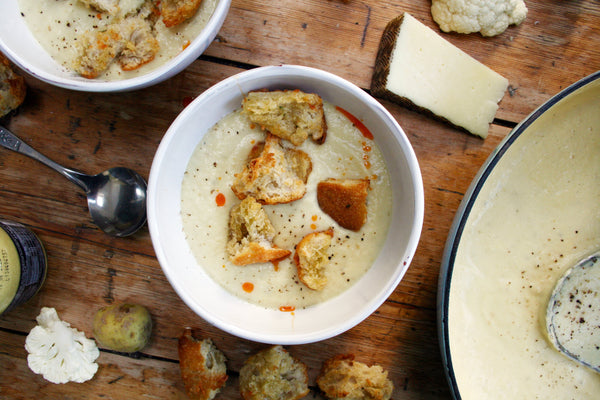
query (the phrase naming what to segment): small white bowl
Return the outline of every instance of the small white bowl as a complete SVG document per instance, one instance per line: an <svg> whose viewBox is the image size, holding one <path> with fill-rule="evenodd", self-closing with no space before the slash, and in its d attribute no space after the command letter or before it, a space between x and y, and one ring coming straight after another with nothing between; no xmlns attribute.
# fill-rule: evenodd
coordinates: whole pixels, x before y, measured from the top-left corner
<svg viewBox="0 0 600 400"><path fill-rule="evenodd" d="M187 67L202 54L215 38L225 19L230 6L231 0L219 0L215 10L201 33L178 55L159 67L139 76L123 80L113 81L98 79L87 79L82 77L58 64L43 48L31 32L20 12L18 0L9 1L0 1L0 49L12 62L31 75L50 84L73 90L91 92L120 92L144 88L161 82L175 75Z"/></svg>
<svg viewBox="0 0 600 400"><path fill-rule="evenodd" d="M414 151L400 126L384 107L364 91L351 83L327 72L307 67L283 65L257 68L232 76L202 93L175 120L165 135L156 153L150 173L148 189L148 224L154 248L161 267L176 292L191 309L208 322L236 336L259 342L277 344L301 344L327 339L348 330L366 318L380 306L394 290L408 268L416 249L422 228L424 205L422 178ZM232 295L211 279L194 257L184 235L180 211L182 179L192 153L207 131L224 116L241 107L243 93L262 88L294 88L319 94L323 99L350 112L365 124L373 134L389 168L393 201L392 219L385 244L374 264L360 280L343 293L323 303L290 313L261 307L244 301Z"/></svg>

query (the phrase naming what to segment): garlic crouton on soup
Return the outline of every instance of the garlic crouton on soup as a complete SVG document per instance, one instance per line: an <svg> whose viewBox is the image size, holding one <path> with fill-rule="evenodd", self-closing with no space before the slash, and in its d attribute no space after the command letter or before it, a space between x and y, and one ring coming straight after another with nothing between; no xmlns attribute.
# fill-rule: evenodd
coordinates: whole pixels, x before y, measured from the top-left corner
<svg viewBox="0 0 600 400"><path fill-rule="evenodd" d="M112 62L118 62L123 70L133 70L153 60L159 49L159 45L153 33L151 24L145 18L137 16L124 19L117 23L109 25L106 30L86 32L80 39L80 56L75 60L74 69L82 76L88 78L96 78L109 67Z"/></svg>
<svg viewBox="0 0 600 400"><path fill-rule="evenodd" d="M161 14L165 27L172 27L181 23L191 18L197 11L201 4L202 0L160 0Z"/></svg>
<svg viewBox="0 0 600 400"><path fill-rule="evenodd" d="M367 179L344 179L330 178L318 183L317 188L317 198L319 207L342 227L354 231L359 231L365 223L367 218L367 197L371 182Z"/></svg>
<svg viewBox="0 0 600 400"><path fill-rule="evenodd" d="M316 290L321 290L327 285L326 267L329 260L328 250L329 250L333 236L333 228L328 230L319 232L313 232L307 235L298 243L294 256L294 261L296 265L298 276L301 282L311 289Z"/></svg>
<svg viewBox="0 0 600 400"><path fill-rule="evenodd" d="M229 226L227 248L230 260L236 265L245 265L255 263L266 262L281 259L288 256L291 252L288 250L282 249L273 244L273 240L275 236L275 230L262 206L253 197L248 197L239 204L233 207L230 212Z"/></svg>
<svg viewBox="0 0 600 400"><path fill-rule="evenodd" d="M289 141L296 146L300 145L309 137L318 144L322 144L326 140L327 126L323 106L323 101L319 95L311 93L305 93L299 90L283 91L252 91L245 96L242 103L243 111L253 123L257 124L263 129L281 138Z"/></svg>
<svg viewBox="0 0 600 400"><path fill-rule="evenodd" d="M237 174L231 188L239 199L243 199L249 196L253 197L262 204L271 204L288 203L302 198L306 192L306 182L312 169L312 163L310 157L303 151L285 147L280 143L280 139L273 135L267 134L265 143L255 146L250 153L249 160L243 170Z"/></svg>

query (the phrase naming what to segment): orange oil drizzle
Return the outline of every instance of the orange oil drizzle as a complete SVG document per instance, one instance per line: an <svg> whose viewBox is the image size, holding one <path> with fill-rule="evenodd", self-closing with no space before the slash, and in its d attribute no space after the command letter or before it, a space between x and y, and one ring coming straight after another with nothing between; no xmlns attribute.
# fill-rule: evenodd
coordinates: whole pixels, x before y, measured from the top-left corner
<svg viewBox="0 0 600 400"><path fill-rule="evenodd" d="M271 263L273 264L274 270L274 271L278 271L279 269L279 263L280 259L275 259L277 260L272 260Z"/></svg>
<svg viewBox="0 0 600 400"><path fill-rule="evenodd" d="M226 202L226 198L224 194L222 193L218 193L215 199L217 206L220 207L224 206Z"/></svg>
<svg viewBox="0 0 600 400"><path fill-rule="evenodd" d="M353 124L362 134L365 138L372 140L374 139L373 135L370 131L360 120L350 113L344 109L336 105L336 109L347 117Z"/></svg>

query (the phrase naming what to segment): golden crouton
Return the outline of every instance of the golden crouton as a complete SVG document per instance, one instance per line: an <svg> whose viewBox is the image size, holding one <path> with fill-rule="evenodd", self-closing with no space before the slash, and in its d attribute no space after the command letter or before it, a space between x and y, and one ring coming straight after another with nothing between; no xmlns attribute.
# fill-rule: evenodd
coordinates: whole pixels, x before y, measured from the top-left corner
<svg viewBox="0 0 600 400"><path fill-rule="evenodd" d="M242 103L243 111L253 123L257 124L263 129L281 138L289 141L296 146L302 144L309 136L316 142L320 144L324 142L326 137L327 126L323 108L323 101L317 94L305 93L299 90L291 91L254 91L247 94Z"/></svg>
<svg viewBox="0 0 600 400"><path fill-rule="evenodd" d="M23 77L15 73L9 60L0 52L0 118L6 115L10 112L16 109L23 103L26 93L26 84Z"/></svg>
<svg viewBox="0 0 600 400"><path fill-rule="evenodd" d="M325 269L329 259L327 252L331 244L333 233L333 229L319 232L314 232L307 235L297 244L294 259L297 268L298 276L301 282L311 289L316 290L321 290L327 285L327 278L325 273Z"/></svg>
<svg viewBox="0 0 600 400"><path fill-rule="evenodd" d="M106 30L101 32L87 32L81 36L79 43L81 47L80 52L80 56L75 60L74 68L81 76L91 79L95 78L108 68L122 48L124 42L120 32L116 27L110 27Z"/></svg>
<svg viewBox="0 0 600 400"><path fill-rule="evenodd" d="M307 369L306 365L294 358L281 346L277 345L261 351L247 359L240 370L239 381L241 394L244 400L297 400L309 394Z"/></svg>
<svg viewBox="0 0 600 400"><path fill-rule="evenodd" d="M309 156L301 150L283 147L277 137L267 134L265 143L255 146L250 153L248 162L241 173L236 174L231 189L240 200L252 195L259 203L269 205L283 203L288 203L302 198L306 192L306 182L312 169L312 163Z"/></svg>
<svg viewBox="0 0 600 400"><path fill-rule="evenodd" d="M202 0L161 0L161 16L166 27L171 27L179 24L187 20L193 16L200 6Z"/></svg>
<svg viewBox="0 0 600 400"><path fill-rule="evenodd" d="M124 19L110 25L103 31L86 32L80 39L80 55L75 62L74 69L83 77L92 79L97 77L108 68L116 58L124 70L133 70L153 60L159 49L159 44L153 34L151 24L144 18L136 16Z"/></svg>
<svg viewBox="0 0 600 400"><path fill-rule="evenodd" d="M253 197L248 197L239 204L233 207L230 212L229 227L227 249L230 259L235 265L245 265L253 263L265 262L282 259L288 256L292 252L277 247L272 243L275 236L275 230L262 207Z"/></svg>
<svg viewBox="0 0 600 400"><path fill-rule="evenodd" d="M129 23L126 29L129 34L126 38L125 44L118 59L120 65L123 70L128 71L136 69L154 59L159 50L159 43L153 34L151 25L141 18L131 18Z"/></svg>
<svg viewBox="0 0 600 400"><path fill-rule="evenodd" d="M332 178L319 182L317 186L317 198L320 208L341 226L352 231L359 231L366 221L367 215L367 196L370 183L368 179L337 179Z"/></svg>
<svg viewBox="0 0 600 400"><path fill-rule="evenodd" d="M222 352L216 348L213 342L209 338L201 340L194 337L193 330L187 327L178 341L178 349L181 373L185 388L190 399L195 400L210 400L214 398L225 384L228 378L226 368L226 359Z"/></svg>
<svg viewBox="0 0 600 400"><path fill-rule="evenodd" d="M363 363L354 361L354 355L338 355L326 361L317 379L317 384L328 399L335 400L386 400L390 399L393 391L393 383L388 378L387 372L379 365L374 365L370 367Z"/></svg>

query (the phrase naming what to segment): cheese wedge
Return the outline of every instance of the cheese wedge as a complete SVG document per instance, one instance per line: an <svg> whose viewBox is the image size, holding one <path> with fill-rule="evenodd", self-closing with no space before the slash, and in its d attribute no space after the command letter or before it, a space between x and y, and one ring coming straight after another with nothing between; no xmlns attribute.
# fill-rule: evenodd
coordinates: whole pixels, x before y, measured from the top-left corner
<svg viewBox="0 0 600 400"><path fill-rule="evenodd" d="M464 52L443 38L434 31L406 12L388 23L383 34L377 56L371 87L371 91L374 96L388 99L408 107L434 116L478 136L485 138L498 108L498 103L504 95L508 86L508 80Z"/></svg>

